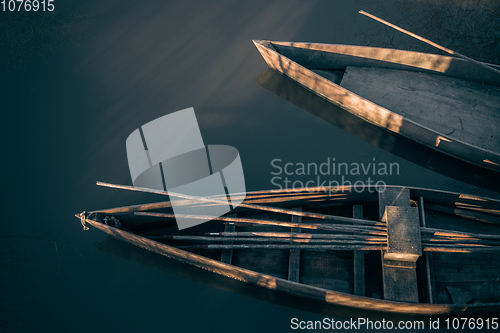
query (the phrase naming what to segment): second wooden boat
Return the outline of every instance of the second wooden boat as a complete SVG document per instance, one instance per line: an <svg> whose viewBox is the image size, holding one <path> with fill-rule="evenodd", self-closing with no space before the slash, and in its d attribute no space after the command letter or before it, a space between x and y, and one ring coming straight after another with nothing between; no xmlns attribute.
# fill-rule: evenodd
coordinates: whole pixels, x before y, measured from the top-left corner
<svg viewBox="0 0 500 333"><path fill-rule="evenodd" d="M409 51L359 46L282 42L255 40L255 45L269 66L292 79L322 97L364 120L379 127L454 157L491 170L500 171L500 75L478 65L459 58ZM500 66L489 65L499 70Z"/></svg>

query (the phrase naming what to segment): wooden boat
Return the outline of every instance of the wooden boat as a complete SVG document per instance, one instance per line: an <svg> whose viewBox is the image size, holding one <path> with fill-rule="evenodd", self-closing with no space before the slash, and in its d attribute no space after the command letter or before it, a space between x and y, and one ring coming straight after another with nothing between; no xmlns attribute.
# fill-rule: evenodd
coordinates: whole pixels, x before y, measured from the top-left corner
<svg viewBox="0 0 500 333"><path fill-rule="evenodd" d="M500 201L469 195L425 189L388 186L385 191L378 192L374 187L356 188L312 188L302 191L271 190L246 193L246 200L229 214L197 226L179 231L169 201L94 211L76 215L85 227L90 225L118 239L156 253L250 285L318 304L322 314L338 317L360 315L372 318L396 318L477 317L500 313ZM202 209L204 205L217 204L217 197L204 200L185 200L184 204ZM167 192L150 190L161 195Z"/></svg>
<svg viewBox="0 0 500 333"><path fill-rule="evenodd" d="M471 62L458 58L410 51L358 46L281 42L254 40L255 45L269 66L294 80L322 97L360 118L379 127L464 161L498 172L500 167L500 75ZM500 69L500 66L490 65L493 69Z"/></svg>

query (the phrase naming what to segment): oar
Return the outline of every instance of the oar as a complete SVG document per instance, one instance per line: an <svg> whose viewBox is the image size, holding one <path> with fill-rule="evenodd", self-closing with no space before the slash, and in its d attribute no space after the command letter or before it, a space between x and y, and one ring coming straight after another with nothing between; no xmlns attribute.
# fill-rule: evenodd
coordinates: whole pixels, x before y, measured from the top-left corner
<svg viewBox="0 0 500 333"><path fill-rule="evenodd" d="M477 249L481 248L490 249L499 249L500 251L500 246L496 245L475 244L473 243L451 243L453 244L447 243L433 243L431 244L427 243L423 243L422 246L427 247L434 247L463 248L473 248Z"/></svg>
<svg viewBox="0 0 500 333"><path fill-rule="evenodd" d="M375 20L406 34L435 47L443 51L456 56L480 66L491 71L495 72L496 74L500 74L500 71L492 67L487 65L486 63L480 62L459 53L444 47L440 45L422 37L415 34L399 27L386 21L366 12L360 10L359 13L363 15L367 16Z"/></svg>
<svg viewBox="0 0 500 333"><path fill-rule="evenodd" d="M291 210L268 206L264 206L252 204L247 204L243 202L239 204L239 207L243 207L252 209L298 216L336 221L350 224L352 223L364 225L386 225L382 222L374 221L329 215L295 210ZM143 192L165 195L168 195L193 200L227 205L227 201L226 201L212 197L201 197L173 192L169 192L147 188L113 184L100 182L95 183L99 186L121 189Z"/></svg>
<svg viewBox="0 0 500 333"><path fill-rule="evenodd" d="M199 245L179 246L176 248L187 249L202 249L206 250L223 249L231 249L235 250L242 249L276 249L287 250L291 249L318 250L382 250L387 249L387 246L363 245L308 245L286 244L207 244L203 245Z"/></svg>
<svg viewBox="0 0 500 333"><path fill-rule="evenodd" d="M201 241L216 242L231 241L244 242L267 243L290 243L290 242L315 244L328 243L335 244L358 245L386 245L386 241L376 241L354 240L323 239L288 238L255 237L230 237L198 236L170 235L164 235L166 236L148 237L152 239L182 241Z"/></svg>
<svg viewBox="0 0 500 333"><path fill-rule="evenodd" d="M374 226L361 226L341 225L322 223L297 223L255 219L231 217L227 216L215 217L211 216L199 215L174 214L147 212L135 212L134 215L159 217L166 218L188 218L193 219L214 220L234 222L237 225L242 224L249 224L272 225L285 227L300 228L326 230L345 232L354 232L362 234L362 233L374 235L381 235L385 236L387 233L385 228Z"/></svg>
<svg viewBox="0 0 500 333"><path fill-rule="evenodd" d="M336 234L319 234L301 233L279 232L217 232L213 233L206 233L206 235L216 236L231 237L251 237L255 236L262 237L273 237L296 238L303 238L334 239L357 240L377 241L381 241L386 242L388 238L362 235Z"/></svg>
<svg viewBox="0 0 500 333"><path fill-rule="evenodd" d="M488 245L500 246L500 241L498 240L488 240L469 238L457 238L455 237L451 238L447 238L433 237L431 238L427 236L423 237L422 238L422 243L432 244L436 244L437 243L442 242L450 244L450 243L465 242L473 244Z"/></svg>
<svg viewBox="0 0 500 333"><path fill-rule="evenodd" d="M470 238L490 240L500 240L500 235L484 234L480 234L464 232L449 230L430 228L421 228L421 234L424 235L438 236L451 237Z"/></svg>

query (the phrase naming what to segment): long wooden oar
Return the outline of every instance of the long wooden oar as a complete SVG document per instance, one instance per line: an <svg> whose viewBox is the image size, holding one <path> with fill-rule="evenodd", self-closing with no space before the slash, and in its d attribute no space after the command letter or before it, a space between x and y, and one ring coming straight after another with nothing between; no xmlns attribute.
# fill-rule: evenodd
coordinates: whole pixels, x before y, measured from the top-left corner
<svg viewBox="0 0 500 333"><path fill-rule="evenodd" d="M422 239L422 243L431 244L435 244L440 243L440 242L449 244L458 243L464 243L462 242L473 244L485 245L489 245L500 246L500 240L489 240L470 238L458 238L454 237L452 238L438 237L434 237L422 236L421 241Z"/></svg>
<svg viewBox="0 0 500 333"><path fill-rule="evenodd" d="M386 225L382 222L337 216L295 210L291 210L268 206L242 203L238 206L256 210L267 211L291 215L313 218L328 220L332 220L345 223L350 223L365 225ZM193 200L227 205L227 201L211 197L202 197L158 190L147 188L113 184L100 182L95 183L99 186L143 192L156 194L167 195Z"/></svg>
<svg viewBox="0 0 500 333"><path fill-rule="evenodd" d="M162 240L183 241L197 241L216 242L231 241L257 243L291 243L289 242L298 243L321 244L323 243L351 245L387 245L387 240L379 241L353 240L331 239L314 239L296 238L266 237L231 237L209 236L174 235L164 235L166 236L149 237L149 238Z"/></svg>
<svg viewBox="0 0 500 333"><path fill-rule="evenodd" d="M471 248L478 249L482 248L489 249L495 249L500 250L500 246L496 245L477 244L471 243L461 242L459 243L451 243L453 244L447 243L432 243L434 244L424 243L421 245L424 247L438 247L457 248Z"/></svg>
<svg viewBox="0 0 500 333"><path fill-rule="evenodd" d="M298 223L255 219L231 217L229 216L214 217L201 215L173 214L148 212L135 212L134 215L159 217L166 218L186 218L225 221L233 222L237 224L243 223L248 224L273 225L277 226L297 228L314 229L335 231L342 232L355 232L360 234L379 235L385 236L387 233L385 228L376 226L364 226L342 225L323 223Z"/></svg>
<svg viewBox="0 0 500 333"><path fill-rule="evenodd" d="M287 250L292 249L315 250L323 251L330 250L342 250L346 251L357 250L375 250L373 251L387 250L387 246L382 244L378 245L342 245L338 244L330 245L322 244L318 245L308 244L204 244L202 245L196 245L176 246L177 248L184 249L212 250L225 249L231 249L235 250L242 249L261 249L270 250L274 249ZM430 247L423 247L423 251L428 252L438 252L461 253L485 253L500 254L500 247L450 247L432 246Z"/></svg>
<svg viewBox="0 0 500 333"><path fill-rule="evenodd" d="M471 238L489 240L500 240L500 235L490 234L481 234L473 233L448 230L432 228L425 228L421 227L421 235L442 236L448 237Z"/></svg>
<svg viewBox="0 0 500 333"><path fill-rule="evenodd" d="M406 34L435 47L443 51L456 56L473 63L498 74L500 74L500 71L490 66L485 63L477 61L464 55L442 46L429 40L399 27L382 19L361 10L358 12L363 15L367 16L375 20Z"/></svg>
<svg viewBox="0 0 500 333"><path fill-rule="evenodd" d="M209 244L207 245L197 245L179 246L176 248L187 249L202 249L206 250L221 249L267 249L279 249L283 250L296 249L321 250L382 250L387 249L387 246L377 245L320 245L276 244Z"/></svg>
<svg viewBox="0 0 500 333"><path fill-rule="evenodd" d="M312 238L316 239L331 239L354 240L379 241L387 241L387 237L379 237L363 235L337 234L319 234L301 233L279 232L252 232L216 232L206 233L206 235L216 236L233 237L272 237L295 238L304 238L308 239Z"/></svg>

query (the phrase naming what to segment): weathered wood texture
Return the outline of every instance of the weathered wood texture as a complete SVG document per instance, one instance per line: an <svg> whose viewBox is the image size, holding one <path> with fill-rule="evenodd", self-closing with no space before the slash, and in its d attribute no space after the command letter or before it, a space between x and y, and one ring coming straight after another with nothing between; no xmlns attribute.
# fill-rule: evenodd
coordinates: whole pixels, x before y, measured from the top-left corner
<svg viewBox="0 0 500 333"><path fill-rule="evenodd" d="M324 77L330 81L340 85L345 71L341 70L326 70L312 69L313 72Z"/></svg>
<svg viewBox="0 0 500 333"><path fill-rule="evenodd" d="M434 304L434 289L435 291L434 281L432 278L433 275L431 263L432 259L432 254L433 253L430 252L423 254L425 275L425 288L427 295L427 300L430 304ZM419 210L420 223L421 227L426 228L428 225L427 221L428 219L425 209L424 199L421 195L419 198L419 202L418 206Z"/></svg>
<svg viewBox="0 0 500 333"><path fill-rule="evenodd" d="M478 304L492 302L498 302L500 295L500 254L488 253L449 253L433 252L431 262L435 291L435 303L442 304L458 304L454 302L461 302L465 299L457 296L453 302L450 292L450 288L459 288L463 294L472 293L473 299L469 302ZM452 214L445 209L436 209L431 211L428 209L427 223L429 228L452 229L468 233L488 236L494 238L500 234L500 225L496 224L477 222L471 221L471 216L460 216L470 211L462 212L458 215ZM481 201L470 196L471 207L481 207ZM482 218L489 215L482 214Z"/></svg>
<svg viewBox="0 0 500 333"><path fill-rule="evenodd" d="M288 279L289 281L299 282L300 262L300 249L291 249L289 255ZM298 216L291 216L291 222L299 224L301 223L302 217ZM301 232L301 228L291 228L291 232L292 234ZM296 208L293 210L301 210L301 208Z"/></svg>
<svg viewBox="0 0 500 333"><path fill-rule="evenodd" d="M403 266L391 266L386 260L383 265L383 275L384 299L389 300L418 303L418 293L416 273L416 267Z"/></svg>
<svg viewBox="0 0 500 333"><path fill-rule="evenodd" d="M409 71L413 71L442 74L447 76L500 86L500 79L498 75L469 62L464 60L452 57L426 53L393 49L379 48L362 46L331 44L298 43L253 41L259 49L259 43L266 43L275 51L307 68L326 70L339 70L344 69L348 66L357 66L376 67ZM499 65L490 65L496 69L500 69Z"/></svg>
<svg viewBox="0 0 500 333"><path fill-rule="evenodd" d="M379 218L381 222L385 212L385 206L391 206L410 207L411 204L410 199L410 193L409 189L402 187L389 187L384 191L379 193Z"/></svg>
<svg viewBox="0 0 500 333"><path fill-rule="evenodd" d="M348 66L342 80L341 86L365 98L406 118L422 125L450 138L466 142L478 147L496 152L500 151L500 120L499 112L500 102L500 88L470 81L432 74L366 67L352 67ZM447 142L435 142L436 147Z"/></svg>
<svg viewBox="0 0 500 333"><path fill-rule="evenodd" d="M311 250L302 250L300 258L301 273L300 282L310 285L330 290L352 294L353 293L352 282L352 251L341 251L319 252Z"/></svg>
<svg viewBox="0 0 500 333"><path fill-rule="evenodd" d="M284 279L288 279L288 274L289 248L247 248L243 249L237 249L233 250L233 265ZM266 232L279 232L285 230L281 227L270 225L255 225L241 226L236 223L236 227L238 231L245 232L261 231ZM248 218L265 218L277 221L290 221L290 216L274 213L270 213L265 215L252 215L254 214L244 215ZM235 246L253 246L254 244L236 244ZM280 245L292 246L285 243ZM262 244L256 244L254 245L264 245Z"/></svg>
<svg viewBox="0 0 500 333"><path fill-rule="evenodd" d="M420 230L420 226L417 208L411 207L385 206L386 207L383 219L387 224L388 244L388 248L384 255L384 259L391 260L411 261L415 263L422 254L421 237Z"/></svg>
<svg viewBox="0 0 500 333"><path fill-rule="evenodd" d="M460 298L453 299L450 294L450 288L461 288L463 293L472 293L472 302L477 304L494 302L498 302L500 295L500 282L498 278L500 275L500 255L477 253L433 253L433 262L435 283L436 303L444 304L458 304Z"/></svg>
<svg viewBox="0 0 500 333"><path fill-rule="evenodd" d="M419 303L416 269L416 265L412 262L397 260L388 260L384 258L384 253L382 253L383 286L384 294L384 299L389 300ZM408 188L401 187L401 188L393 187L395 188L389 188L385 191L379 193L379 214L380 220L382 220L388 207L396 207L408 209L411 208L410 197L410 192ZM418 215L417 222L418 224Z"/></svg>
<svg viewBox="0 0 500 333"><path fill-rule="evenodd" d="M353 294L361 296L365 296L365 265L364 260L365 252L361 250L354 250L353 255L353 286L354 284L353 290ZM353 205L353 218L363 219L363 205Z"/></svg>
<svg viewBox="0 0 500 333"><path fill-rule="evenodd" d="M231 249L223 249L221 255L221 262L231 264L232 260L233 250ZM234 223L229 223L225 225L225 227L224 231L227 232L233 232L235 231L235 227ZM224 242L223 240L223 244L234 244L234 241L225 240ZM231 214L230 217L236 217L236 214Z"/></svg>

